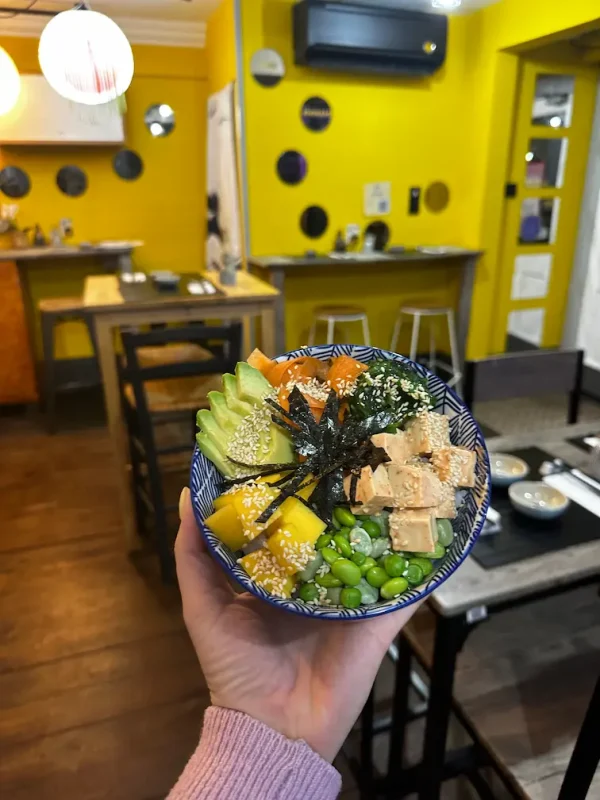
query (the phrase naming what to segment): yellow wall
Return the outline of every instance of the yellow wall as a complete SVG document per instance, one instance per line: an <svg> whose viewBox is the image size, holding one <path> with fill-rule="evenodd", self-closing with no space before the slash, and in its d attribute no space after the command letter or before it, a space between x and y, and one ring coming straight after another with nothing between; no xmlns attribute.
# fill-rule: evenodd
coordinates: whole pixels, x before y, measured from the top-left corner
<svg viewBox="0 0 600 800"><path fill-rule="evenodd" d="M204 51L196 49L135 46L136 75L127 96L128 110L126 118L127 146L137 151L143 159L145 167L142 177L134 182L123 181L112 170L112 159L118 147L5 147L0 149L0 167L10 164L22 167L30 175L32 186L30 194L20 202L19 224L24 227L40 222L45 233L63 217L73 218L76 242L106 239L140 239L146 243L135 255L135 264L143 270L172 269L179 271L196 271L202 267L204 258L206 100L207 94L207 69ZM85 275L98 270L98 265L64 266L56 265L30 270L33 298L80 295ZM176 113L176 128L169 137L154 139L144 126L144 113L150 105L161 102L169 103ZM80 198L69 198L58 190L55 180L58 169L67 164L79 165L88 174L89 188ZM0 38L0 43L14 59L21 73L37 72L36 39ZM57 349L59 356L73 357L90 353L87 336L76 323L59 331ZM12 202L2 196L0 201Z"/></svg>
<svg viewBox="0 0 600 800"><path fill-rule="evenodd" d="M235 0L221 0L220 4L210 17L207 24L206 41L206 56L209 94L213 94L235 80L237 76L237 61L235 31Z"/></svg>

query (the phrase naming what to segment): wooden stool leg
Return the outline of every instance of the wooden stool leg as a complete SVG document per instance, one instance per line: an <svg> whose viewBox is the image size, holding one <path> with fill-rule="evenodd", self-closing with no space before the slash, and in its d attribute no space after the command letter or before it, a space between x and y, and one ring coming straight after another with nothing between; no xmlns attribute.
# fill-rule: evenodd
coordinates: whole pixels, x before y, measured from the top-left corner
<svg viewBox="0 0 600 800"><path fill-rule="evenodd" d="M41 318L43 357L44 381L44 407L47 432L52 435L56 432L56 390L55 375L54 352L54 331L56 319L52 314L44 313Z"/></svg>
<svg viewBox="0 0 600 800"><path fill-rule="evenodd" d="M370 346L371 342L369 324L367 316L365 316L362 320L363 333L364 343L365 345Z"/></svg>
<svg viewBox="0 0 600 800"><path fill-rule="evenodd" d="M403 316L401 312L399 312L395 324L391 342L390 349L392 352L396 352L396 349L402 327L403 321Z"/></svg>
<svg viewBox="0 0 600 800"><path fill-rule="evenodd" d="M335 320L333 317L329 317L327 321L327 344L333 344L335 336L334 337L335 329Z"/></svg>
<svg viewBox="0 0 600 800"><path fill-rule="evenodd" d="M411 339L410 359L415 363L417 359L419 338L420 326L420 314L415 314L413 322L412 341Z"/></svg>
<svg viewBox="0 0 600 800"><path fill-rule="evenodd" d="M311 326L309 334L309 340L308 342L309 346L313 346L316 344L317 318L315 318Z"/></svg>

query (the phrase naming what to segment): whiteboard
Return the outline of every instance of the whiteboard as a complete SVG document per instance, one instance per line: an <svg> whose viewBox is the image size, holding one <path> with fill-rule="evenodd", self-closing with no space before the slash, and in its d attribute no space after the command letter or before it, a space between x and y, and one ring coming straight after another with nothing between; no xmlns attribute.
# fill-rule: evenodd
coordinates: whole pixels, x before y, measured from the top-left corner
<svg viewBox="0 0 600 800"><path fill-rule="evenodd" d="M19 99L14 109L0 117L0 144L36 145L41 144L61 145L80 144L100 145L107 144L120 144L124 142L124 130L123 119L113 104L96 107L83 106L64 99L54 91L42 75L21 75L22 86Z"/></svg>

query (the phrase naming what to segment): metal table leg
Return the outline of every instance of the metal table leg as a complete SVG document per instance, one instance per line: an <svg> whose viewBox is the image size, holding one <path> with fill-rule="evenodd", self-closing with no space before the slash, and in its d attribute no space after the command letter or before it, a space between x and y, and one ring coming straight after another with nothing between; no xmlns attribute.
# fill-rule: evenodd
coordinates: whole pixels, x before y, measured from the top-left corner
<svg viewBox="0 0 600 800"><path fill-rule="evenodd" d="M558 800L583 800L587 797L597 768L600 762L600 738L598 734L598 721L600 717L600 678L597 683L567 770Z"/></svg>
<svg viewBox="0 0 600 800"><path fill-rule="evenodd" d="M419 785L419 800L439 800L443 776L447 734L451 710L452 694L457 657L465 640L465 628L466 622L464 616L448 618L438 616L437 620L428 712L427 711L425 738Z"/></svg>
<svg viewBox="0 0 600 800"><path fill-rule="evenodd" d="M390 745L387 774L388 788L386 795L388 800L393 800L398 797L398 785L401 780L406 728L409 718L408 702L409 698L409 690L411 683L411 653L410 646L402 634L398 640L398 658L396 664L395 684L392 711L392 726L390 734Z"/></svg>

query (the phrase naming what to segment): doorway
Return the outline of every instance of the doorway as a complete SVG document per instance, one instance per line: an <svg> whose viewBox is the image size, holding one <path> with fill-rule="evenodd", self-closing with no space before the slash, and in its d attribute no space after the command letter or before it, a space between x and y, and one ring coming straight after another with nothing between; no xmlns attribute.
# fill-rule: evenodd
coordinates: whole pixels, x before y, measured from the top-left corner
<svg viewBox="0 0 600 800"><path fill-rule="evenodd" d="M505 203L495 324L492 345L495 352L557 347L561 341L586 171L590 138L598 81L598 70L583 65L540 61L523 58L521 62Z"/></svg>

